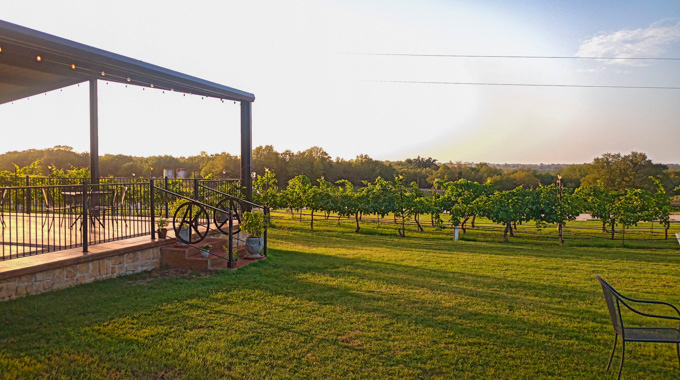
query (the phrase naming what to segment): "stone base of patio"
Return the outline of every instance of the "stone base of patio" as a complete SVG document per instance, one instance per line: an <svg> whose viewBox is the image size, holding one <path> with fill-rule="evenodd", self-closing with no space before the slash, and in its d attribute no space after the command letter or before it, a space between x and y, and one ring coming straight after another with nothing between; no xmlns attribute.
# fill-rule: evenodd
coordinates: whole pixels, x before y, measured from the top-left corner
<svg viewBox="0 0 680 380"><path fill-rule="evenodd" d="M161 268L161 249L175 245L175 239L164 239L150 240L149 236L140 237L99 244L90 246L88 253L83 253L82 248L78 248L53 252L20 258L0 262L0 301L23 297L30 294L36 294L65 288L76 285ZM234 242L235 252L239 252L237 246L244 246L239 238L243 233L234 236ZM216 239L222 240L226 243L228 239Z"/></svg>

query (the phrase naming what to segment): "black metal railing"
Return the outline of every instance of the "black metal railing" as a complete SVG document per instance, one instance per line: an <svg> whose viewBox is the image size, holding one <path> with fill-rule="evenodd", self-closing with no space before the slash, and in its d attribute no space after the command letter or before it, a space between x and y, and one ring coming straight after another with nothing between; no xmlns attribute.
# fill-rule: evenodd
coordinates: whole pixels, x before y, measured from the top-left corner
<svg viewBox="0 0 680 380"><path fill-rule="evenodd" d="M168 197L173 199L172 226L176 239L185 244L193 246L204 240L212 227L228 236L228 268L235 267L233 245L235 229L235 221L238 215L235 209L225 206L225 202L218 202L217 206L209 204L197 199L177 193L155 185L152 179L151 184L151 191L152 209L154 209L157 198L156 191L163 194L166 201ZM152 213L151 225L155 227L155 218L157 213ZM195 190L197 195L201 185L196 182ZM155 239L155 230L152 234L152 239Z"/></svg>
<svg viewBox="0 0 680 380"><path fill-rule="evenodd" d="M12 182L4 181L0 191L0 261L65 249L80 247L87 253L89 245L148 235L155 239L156 228L155 223L157 217L173 218L177 208L188 202L191 206L191 212L205 210L200 216L191 216L204 227L199 230L208 232L212 225L225 234L238 227L238 218L242 203L236 202L240 193L239 183L235 180L167 179L158 180L111 178L101 178L98 183L91 184L82 179L66 178L6 177L40 185L22 186L8 186ZM229 197L230 201L220 203L225 195Z"/></svg>

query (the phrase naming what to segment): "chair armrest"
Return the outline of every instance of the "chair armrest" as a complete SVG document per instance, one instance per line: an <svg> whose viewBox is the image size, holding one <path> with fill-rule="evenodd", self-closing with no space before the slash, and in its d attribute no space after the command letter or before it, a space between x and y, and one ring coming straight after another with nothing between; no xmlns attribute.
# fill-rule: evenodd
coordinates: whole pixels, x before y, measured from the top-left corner
<svg viewBox="0 0 680 380"><path fill-rule="evenodd" d="M680 317L666 316L652 314L639 311L629 305L624 301L620 299L619 298L619 302L620 302L630 310L637 314L648 317L654 318L671 320L680 321ZM651 303L656 303L656 301L654 302L648 302Z"/></svg>
<svg viewBox="0 0 680 380"><path fill-rule="evenodd" d="M624 299L632 302L650 304L654 304L665 305L670 307L675 310L675 311L678 315L680 318L680 310L673 305L669 303L661 301L645 300L639 300L630 298L623 295L617 292L616 292L618 296Z"/></svg>

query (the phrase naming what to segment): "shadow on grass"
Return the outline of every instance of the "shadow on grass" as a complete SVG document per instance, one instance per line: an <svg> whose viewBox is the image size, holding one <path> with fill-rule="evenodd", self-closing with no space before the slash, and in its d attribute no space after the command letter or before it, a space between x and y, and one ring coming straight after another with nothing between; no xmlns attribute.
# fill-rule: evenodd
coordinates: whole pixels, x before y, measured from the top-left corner
<svg viewBox="0 0 680 380"><path fill-rule="evenodd" d="M232 272L221 272L209 277L193 279L175 278L150 278L146 274L124 277L0 304L0 339L10 352L40 354L57 346L86 351L87 345L80 336L88 327L123 317L157 314L170 304L179 308L204 307L204 314L226 313L233 318L254 321L280 332L304 335L320 344L327 344L351 351L366 350L340 343L333 337L316 336L291 322L248 313L229 313L223 295L256 290L265 294L292 298L323 306L322 311L336 306L343 313L396 321L402 326L415 326L414 332L435 331L423 341L452 345L482 346L533 353L535 357L525 360L545 360L533 374L541 376L574 376L573 368L561 369L560 363L568 362L580 367L579 358L600 355L605 360L611 337L604 304L596 281L577 289L561 283L533 281L529 278L509 278L458 271L450 265L437 268L425 267L407 260L403 263L387 262L379 257L353 257L315 252L316 248L331 249L395 250L396 242L400 251L429 251L442 255L456 255L459 249L458 243L442 246L443 239L428 241L422 238L402 239L377 235L362 236L350 233L300 232L294 229L273 233L275 239L285 239L285 234L293 234L293 242L306 248L273 248L269 259ZM564 254L558 250L544 251L542 247L513 246L500 243L479 245L468 243L464 247L467 254L476 252L491 255L582 259L578 253ZM501 357L470 357L475 362L500 369L504 366ZM585 359L584 372L603 375L600 364ZM654 254L651 261L637 257L624 259L668 263L668 255ZM392 360L387 352L370 352L384 362ZM596 258L605 262L623 258L601 253ZM171 323L182 323L181 313L171 319ZM340 329L352 328L351 323L345 322ZM633 359L627 369L636 369Z"/></svg>

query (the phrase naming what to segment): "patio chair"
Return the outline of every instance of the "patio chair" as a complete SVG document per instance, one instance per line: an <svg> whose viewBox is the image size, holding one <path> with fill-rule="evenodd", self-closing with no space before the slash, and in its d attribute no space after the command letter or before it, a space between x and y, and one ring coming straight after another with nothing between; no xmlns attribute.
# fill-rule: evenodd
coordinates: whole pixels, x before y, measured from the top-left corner
<svg viewBox="0 0 680 380"><path fill-rule="evenodd" d="M52 192L52 188L46 189L48 188L41 188L45 204L45 210L48 214L48 218L43 220L42 227L44 228L45 224L48 223L48 230L49 232L54 225L56 213L59 211L70 211L72 206L68 205L59 206L55 205L54 198ZM60 226L63 221L60 217ZM51 213L51 219L49 216Z"/></svg>
<svg viewBox="0 0 680 380"><path fill-rule="evenodd" d="M4 220L4 200L8 190L9 189L5 188L0 196L0 225L1 223L3 229L6 228L6 224Z"/></svg>
<svg viewBox="0 0 680 380"><path fill-rule="evenodd" d="M126 195L128 188L127 186L123 186L118 192L118 189L114 195L111 212L115 222L118 223L118 217L120 214L121 210L124 210L124 203ZM127 226L127 219L123 218L126 228Z"/></svg>
<svg viewBox="0 0 680 380"><path fill-rule="evenodd" d="M595 276L601 284L615 333L615 339L614 344L607 367L607 371L609 370L616 347L619 335L622 340L622 347L621 358L618 375L618 379L620 379L625 356L625 342L634 342L667 343L676 344L676 350L679 366L680 364L680 330L675 328L661 327L625 327L623 321L621 314L621 305L625 306L629 310L639 315L656 319L660 319L680 321L680 310L674 306L668 303L660 301L639 300L626 297L619 293L599 276ZM668 306L673 309L678 316L665 316L652 314L639 311L632 307L629 303L634 304L652 304Z"/></svg>

